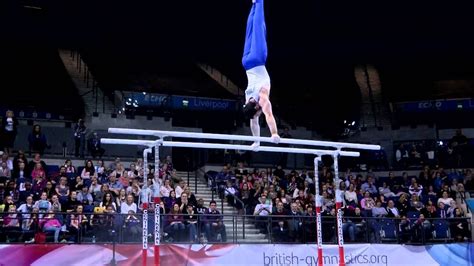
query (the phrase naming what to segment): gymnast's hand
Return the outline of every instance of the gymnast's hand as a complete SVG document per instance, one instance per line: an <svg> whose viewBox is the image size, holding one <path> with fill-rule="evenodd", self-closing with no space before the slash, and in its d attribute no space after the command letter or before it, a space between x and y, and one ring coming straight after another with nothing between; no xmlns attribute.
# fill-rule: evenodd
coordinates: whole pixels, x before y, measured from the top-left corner
<svg viewBox="0 0 474 266"><path fill-rule="evenodd" d="M279 135L277 134L272 134L271 139L273 143L277 144L279 143L281 139Z"/></svg>
<svg viewBox="0 0 474 266"><path fill-rule="evenodd" d="M251 145L251 147L254 152L258 152L260 146L260 142L257 141L255 142Z"/></svg>

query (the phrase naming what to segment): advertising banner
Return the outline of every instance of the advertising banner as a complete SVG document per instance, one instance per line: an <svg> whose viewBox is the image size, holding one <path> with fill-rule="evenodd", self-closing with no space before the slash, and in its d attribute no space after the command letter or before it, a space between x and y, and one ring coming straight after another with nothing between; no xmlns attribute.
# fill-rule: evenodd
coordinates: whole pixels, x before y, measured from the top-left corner
<svg viewBox="0 0 474 266"><path fill-rule="evenodd" d="M161 265L188 265L192 266L203 265L247 265L276 266L317 265L317 252L316 245L249 245L217 244L213 245L160 245ZM462 243L464 244L444 244L425 246L417 246L393 244L352 244L344 246L346 265L400 266L405 265L428 266L450 266L473 265L473 244ZM7 265L28 265L39 266L62 265L110 265L113 255L112 245L46 245L36 245L0 245L0 266ZM115 259L118 265L141 265L142 247L139 243L134 245L116 245ZM338 249L337 245L323 245L323 265L339 265ZM148 265L153 265L153 248L150 244L148 251Z"/></svg>

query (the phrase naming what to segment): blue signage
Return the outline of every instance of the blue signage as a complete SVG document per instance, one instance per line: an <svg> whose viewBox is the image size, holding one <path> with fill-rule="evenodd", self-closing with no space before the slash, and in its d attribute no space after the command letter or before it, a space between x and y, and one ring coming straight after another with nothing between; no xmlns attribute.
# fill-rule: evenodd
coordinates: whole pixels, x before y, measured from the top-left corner
<svg viewBox="0 0 474 266"><path fill-rule="evenodd" d="M438 100L428 101L410 102L400 103L396 106L403 112L441 112L456 111L465 110L470 111L474 111L474 99L452 99L448 100Z"/></svg>
<svg viewBox="0 0 474 266"><path fill-rule="evenodd" d="M129 93L128 95L126 94L125 98L125 102L129 102L131 104L135 103L140 107L146 107L151 108L162 107L166 105L169 101L170 97L169 95L158 94L154 94L146 93L148 94L138 93Z"/></svg>
<svg viewBox="0 0 474 266"><path fill-rule="evenodd" d="M230 100L224 100L208 98L193 97L177 96L172 96L172 109L182 109L199 110L222 111L236 111L236 101Z"/></svg>
<svg viewBox="0 0 474 266"><path fill-rule="evenodd" d="M131 92L125 94L124 100L126 105L130 106L134 106L138 108L166 108L178 110L187 109L191 110L212 111L237 111L237 102L234 100L217 99L213 98L195 97L182 96L147 93L147 94Z"/></svg>

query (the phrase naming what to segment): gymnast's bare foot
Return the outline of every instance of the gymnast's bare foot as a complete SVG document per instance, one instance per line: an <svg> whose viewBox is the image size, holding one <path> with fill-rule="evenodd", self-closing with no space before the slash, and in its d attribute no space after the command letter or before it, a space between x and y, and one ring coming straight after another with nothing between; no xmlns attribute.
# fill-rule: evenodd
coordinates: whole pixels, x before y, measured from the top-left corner
<svg viewBox="0 0 474 266"><path fill-rule="evenodd" d="M272 142L277 144L279 143L281 139L279 135L277 134L272 134L271 138Z"/></svg>

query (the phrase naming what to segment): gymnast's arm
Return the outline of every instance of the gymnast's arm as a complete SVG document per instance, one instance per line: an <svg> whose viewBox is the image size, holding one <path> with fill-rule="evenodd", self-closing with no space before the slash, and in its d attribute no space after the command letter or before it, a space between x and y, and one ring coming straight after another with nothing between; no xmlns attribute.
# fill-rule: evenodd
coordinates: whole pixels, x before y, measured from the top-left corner
<svg viewBox="0 0 474 266"><path fill-rule="evenodd" d="M259 121L259 117L258 113L255 117L250 120L250 125L251 131L253 136L260 137L260 128Z"/></svg>
<svg viewBox="0 0 474 266"><path fill-rule="evenodd" d="M270 103L268 92L268 88L264 87L263 87L260 92L259 98L259 104L261 107L266 119L267 124L272 135L273 136L277 136L278 134L277 127L275 119L273 115L271 101Z"/></svg>

